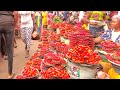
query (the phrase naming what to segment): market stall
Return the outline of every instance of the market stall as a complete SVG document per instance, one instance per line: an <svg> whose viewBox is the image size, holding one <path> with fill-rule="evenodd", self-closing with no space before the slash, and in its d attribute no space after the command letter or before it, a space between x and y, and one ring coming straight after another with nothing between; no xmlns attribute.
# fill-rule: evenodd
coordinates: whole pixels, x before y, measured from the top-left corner
<svg viewBox="0 0 120 90"><path fill-rule="evenodd" d="M108 73L109 71L109 75L111 71L112 68L117 75L115 75L117 76L113 78L113 76L112 78L110 74L110 78L112 79L116 79L120 78L118 77L120 73L120 46L114 42L110 40L106 40L108 41L104 41L99 44L99 45L101 48L95 50L98 51L100 53L101 57L104 62L109 63L111 64L111 68L110 66Z"/></svg>
<svg viewBox="0 0 120 90"><path fill-rule="evenodd" d="M103 73L105 73L109 75L111 74L109 70L111 70L112 66L110 66L111 64L115 65L119 67L120 65L120 63L118 59L116 62L113 60L113 56L111 59L111 55L113 55L113 51L111 51L116 49L117 45L112 42L111 43L113 44L109 45L108 45L110 42L106 44L106 42L100 44L101 47L102 45L102 49L96 48L94 48L95 45L93 41L93 37L90 32L90 31L85 29L81 26L73 25L69 23L60 21L60 22L55 23L51 23L49 30L44 30L41 32L40 43L38 46L38 49L35 53L26 64L26 65L20 75L16 75L16 79L95 79L96 77L96 69L99 63L100 64L103 66ZM105 62L103 58L107 59L106 60L106 62ZM106 65L104 64L102 63L106 63ZM105 79L105 76L104 78L101 79ZM109 48L112 48L112 50L111 49ZM119 54L118 52L117 55ZM115 56L114 59L116 58ZM108 67L109 65L109 69ZM107 71L106 69L107 67Z"/></svg>

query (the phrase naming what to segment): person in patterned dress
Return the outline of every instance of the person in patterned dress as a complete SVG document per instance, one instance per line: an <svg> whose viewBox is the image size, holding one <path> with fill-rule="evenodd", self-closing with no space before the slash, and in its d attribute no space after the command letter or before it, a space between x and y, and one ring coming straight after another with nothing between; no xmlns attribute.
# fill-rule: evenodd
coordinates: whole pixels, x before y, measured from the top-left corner
<svg viewBox="0 0 120 90"><path fill-rule="evenodd" d="M20 29L22 41L25 43L25 48L26 54L25 58L28 58L29 57L29 53L30 49L31 41L32 36L33 28L35 28L35 15L33 11L18 11L19 15L18 22L17 23L17 27Z"/></svg>

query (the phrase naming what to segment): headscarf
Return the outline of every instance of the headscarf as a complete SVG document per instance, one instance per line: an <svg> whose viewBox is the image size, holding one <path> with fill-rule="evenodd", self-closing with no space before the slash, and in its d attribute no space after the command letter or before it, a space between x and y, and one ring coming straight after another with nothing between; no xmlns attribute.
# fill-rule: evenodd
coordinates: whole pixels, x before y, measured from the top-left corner
<svg viewBox="0 0 120 90"><path fill-rule="evenodd" d="M115 15L111 17L114 18L118 20L120 23L120 16L119 15Z"/></svg>

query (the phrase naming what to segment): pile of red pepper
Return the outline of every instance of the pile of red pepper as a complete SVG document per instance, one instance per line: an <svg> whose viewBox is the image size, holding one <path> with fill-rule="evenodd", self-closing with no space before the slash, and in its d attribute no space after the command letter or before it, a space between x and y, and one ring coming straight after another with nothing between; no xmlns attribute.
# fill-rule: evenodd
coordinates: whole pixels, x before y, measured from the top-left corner
<svg viewBox="0 0 120 90"><path fill-rule="evenodd" d="M72 48L76 46L77 45L85 45L91 47L93 50L94 48L94 41L92 40L94 40L92 35L89 30L86 30L82 28L78 30L81 30L78 32L79 31L71 33L70 38L69 36L70 42L70 48Z"/></svg>
<svg viewBox="0 0 120 90"><path fill-rule="evenodd" d="M25 79L25 77L24 76L20 74L21 75L16 75L16 77L14 78L19 79Z"/></svg>
<svg viewBox="0 0 120 90"><path fill-rule="evenodd" d="M44 47L48 48L49 46L49 42L47 41L41 41L38 46L38 49L42 49L40 48Z"/></svg>
<svg viewBox="0 0 120 90"><path fill-rule="evenodd" d="M52 50L56 50L56 42L49 42L49 48Z"/></svg>
<svg viewBox="0 0 120 90"><path fill-rule="evenodd" d="M38 77L39 73L40 72L36 69L30 66L25 66L22 72L22 74L27 80L27 78L30 79L36 77Z"/></svg>
<svg viewBox="0 0 120 90"><path fill-rule="evenodd" d="M93 52L91 48L87 46L82 45L78 45L76 46L72 49L70 49L66 55L67 58L74 62L84 64L97 64L100 59L100 57L97 53Z"/></svg>
<svg viewBox="0 0 120 90"><path fill-rule="evenodd" d="M55 33L51 33L53 34L50 34L48 38L49 42L59 42L60 40L60 35Z"/></svg>
<svg viewBox="0 0 120 90"><path fill-rule="evenodd" d="M69 24L66 24L64 28L65 28L64 38L65 36L65 38L69 38L69 35L72 33L73 29L73 25Z"/></svg>
<svg viewBox="0 0 120 90"><path fill-rule="evenodd" d="M57 51L57 55L63 58L65 58L66 54L58 52Z"/></svg>
<svg viewBox="0 0 120 90"><path fill-rule="evenodd" d="M101 41L100 46L102 46L102 49L107 52L110 53L116 51L120 51L120 46L116 45L118 44L110 40L107 40L102 42Z"/></svg>
<svg viewBox="0 0 120 90"><path fill-rule="evenodd" d="M70 32L71 34L73 26L74 25L72 25L68 23L64 23L60 24L58 28L59 28L60 32L60 35L65 37L68 38Z"/></svg>
<svg viewBox="0 0 120 90"><path fill-rule="evenodd" d="M37 53L34 53L33 57L32 55L30 59L31 60L35 59L39 57L39 52L35 52Z"/></svg>
<svg viewBox="0 0 120 90"><path fill-rule="evenodd" d="M40 39L40 41L48 41L48 38L45 36L41 36Z"/></svg>
<svg viewBox="0 0 120 90"><path fill-rule="evenodd" d="M120 64L120 51L115 51L111 54L108 54L107 53L106 58L113 62L117 64Z"/></svg>
<svg viewBox="0 0 120 90"><path fill-rule="evenodd" d="M46 64L48 66L56 66L54 65L60 66L64 68L65 64L66 66L66 61L62 58L56 54L52 53L47 53L44 57L44 62L43 60L44 64Z"/></svg>
<svg viewBox="0 0 120 90"><path fill-rule="evenodd" d="M30 66L39 70L41 70L40 66L42 61L41 59L32 59L34 60L29 60L26 64L26 66Z"/></svg>
<svg viewBox="0 0 120 90"><path fill-rule="evenodd" d="M56 68L52 67L51 67L46 71L42 71L41 74L44 79L70 79L70 75L68 74L66 70L57 70Z"/></svg>
<svg viewBox="0 0 120 90"><path fill-rule="evenodd" d="M69 38L70 34L74 32L79 32L80 31L82 27L77 25L73 25L68 23L63 23L59 25L60 35L66 37L64 38Z"/></svg>
<svg viewBox="0 0 120 90"><path fill-rule="evenodd" d="M41 64L41 70L42 68L41 72L41 76L45 79L52 79L56 78L63 79L68 79L69 78L69 74L65 71L67 70L64 70L64 69L66 65L66 61L61 57L57 54L53 53L47 53L44 57L44 59L42 63Z"/></svg>
<svg viewBox="0 0 120 90"><path fill-rule="evenodd" d="M116 59L114 59L109 53L108 55L107 53L106 58L113 62L117 64L120 64L120 60Z"/></svg>
<svg viewBox="0 0 120 90"><path fill-rule="evenodd" d="M49 52L49 48L47 47L42 47L39 52L40 53L39 57L42 58L44 58L44 55L48 53Z"/></svg>
<svg viewBox="0 0 120 90"><path fill-rule="evenodd" d="M41 33L40 41L48 41L49 31L47 30L43 30Z"/></svg>
<svg viewBox="0 0 120 90"><path fill-rule="evenodd" d="M56 45L56 50L61 53L66 53L68 51L69 47L69 46L62 42L57 42Z"/></svg>
<svg viewBox="0 0 120 90"><path fill-rule="evenodd" d="M48 30L44 30L41 32L41 36L47 36L45 37L49 36L49 31Z"/></svg>
<svg viewBox="0 0 120 90"><path fill-rule="evenodd" d="M39 57L40 53L39 52L35 52L37 53L34 53L33 57L32 55L29 61L28 59L28 62L27 62L25 67L24 68L22 72L22 74L16 75L16 77L14 78L19 79L31 79L35 78L35 80L38 76L39 72L41 69L41 63L42 61Z"/></svg>
<svg viewBox="0 0 120 90"><path fill-rule="evenodd" d="M50 25L50 28L55 29L53 28L58 28L58 24L57 23L53 23L53 21Z"/></svg>

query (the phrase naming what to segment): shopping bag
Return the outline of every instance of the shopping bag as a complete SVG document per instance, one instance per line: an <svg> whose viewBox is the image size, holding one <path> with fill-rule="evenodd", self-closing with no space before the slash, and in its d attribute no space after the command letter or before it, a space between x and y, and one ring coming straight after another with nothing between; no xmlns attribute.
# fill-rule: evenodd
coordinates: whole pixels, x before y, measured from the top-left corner
<svg viewBox="0 0 120 90"><path fill-rule="evenodd" d="M32 38L36 38L38 36L38 32L36 31L35 30L32 34Z"/></svg>

